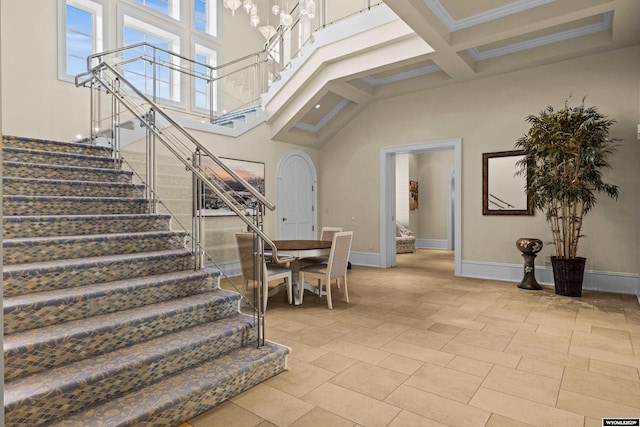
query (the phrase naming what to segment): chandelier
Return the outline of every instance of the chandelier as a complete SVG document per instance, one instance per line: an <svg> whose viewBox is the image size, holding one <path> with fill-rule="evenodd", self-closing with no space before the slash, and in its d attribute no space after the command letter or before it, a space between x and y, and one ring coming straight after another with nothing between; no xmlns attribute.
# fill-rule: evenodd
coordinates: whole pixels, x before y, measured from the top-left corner
<svg viewBox="0 0 640 427"><path fill-rule="evenodd" d="M229 8L234 16L236 11L241 7L249 16L249 22L252 27L258 27L260 24L260 17L258 9L258 0L224 0L224 7ZM266 0L267 8L270 1L272 3L271 8L271 12L275 17L279 18L279 24L286 27L292 25L293 21L293 16L289 13L288 0ZM316 16L316 0L301 0L298 4L300 16L312 19ZM276 33L276 29L268 23L269 20L267 16L267 25L258 28L265 38L269 39Z"/></svg>

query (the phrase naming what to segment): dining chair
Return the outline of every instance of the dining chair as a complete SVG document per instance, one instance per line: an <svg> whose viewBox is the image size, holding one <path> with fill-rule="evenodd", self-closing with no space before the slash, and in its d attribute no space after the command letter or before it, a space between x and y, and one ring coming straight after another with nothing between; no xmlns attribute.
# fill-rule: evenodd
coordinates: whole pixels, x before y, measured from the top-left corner
<svg viewBox="0 0 640 427"><path fill-rule="evenodd" d="M332 241L335 233L344 231L342 227L322 227L321 231L320 240L325 241ZM305 265L314 264L325 264L328 262L329 254L305 258L301 260Z"/></svg>
<svg viewBox="0 0 640 427"><path fill-rule="evenodd" d="M269 283L278 280L282 280L277 286L283 282L286 286L289 305L292 304L292 270L279 264L262 262L263 274L263 312L266 312L268 297L278 292L281 289L275 288L269 290ZM236 239L238 246L239 255L244 284L244 290L247 292L249 281L256 281L255 275L254 262L259 259L255 251L255 236L251 233L236 233Z"/></svg>
<svg viewBox="0 0 640 427"><path fill-rule="evenodd" d="M336 232L333 236L332 244L327 264L315 264L306 266L300 269L299 276L300 286L298 286L299 292L299 303L302 304L304 292L304 284L307 279L317 279L318 286L317 288L319 296L326 295L329 310L333 308L331 293L331 282L335 279L339 289L341 278L344 286L344 293L346 302L349 303L347 284L347 267L353 235L353 231L347 231L343 232ZM323 293L323 283L325 288Z"/></svg>

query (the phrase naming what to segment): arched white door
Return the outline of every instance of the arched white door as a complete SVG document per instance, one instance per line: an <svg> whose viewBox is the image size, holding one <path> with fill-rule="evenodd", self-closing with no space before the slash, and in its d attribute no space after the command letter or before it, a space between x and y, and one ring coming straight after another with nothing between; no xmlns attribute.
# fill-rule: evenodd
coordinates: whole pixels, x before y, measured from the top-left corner
<svg viewBox="0 0 640 427"><path fill-rule="evenodd" d="M300 150L292 150L284 155L279 164L277 179L277 205L278 227L278 239L317 239L317 214L316 210L317 198L316 194L317 182L316 172L313 163L307 154Z"/></svg>

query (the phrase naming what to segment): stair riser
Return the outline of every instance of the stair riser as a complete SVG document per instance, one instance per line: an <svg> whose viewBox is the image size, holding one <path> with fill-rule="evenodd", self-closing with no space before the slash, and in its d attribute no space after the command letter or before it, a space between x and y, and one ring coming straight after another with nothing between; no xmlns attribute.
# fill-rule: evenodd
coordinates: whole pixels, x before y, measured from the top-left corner
<svg viewBox="0 0 640 427"><path fill-rule="evenodd" d="M102 238L84 241L33 243L27 243L14 245L10 243L5 244L3 254L3 261L5 265L21 264L87 257L127 254L184 248L183 240L180 235L174 233L166 236Z"/></svg>
<svg viewBox="0 0 640 427"><path fill-rule="evenodd" d="M32 180L26 181L9 179L5 179L3 183L3 194L8 195L60 196L89 197L121 197L130 198L142 197L142 192L144 187L131 185L109 185L109 183L100 183L90 184L79 181L69 182L61 181L57 182Z"/></svg>
<svg viewBox="0 0 640 427"><path fill-rule="evenodd" d="M3 151L3 160L9 162L22 162L53 165L61 165L85 167L103 168L108 169L118 169L114 163L113 159L106 157L91 157L79 156L75 154L66 153L46 152L24 151L14 151L9 149Z"/></svg>
<svg viewBox="0 0 640 427"><path fill-rule="evenodd" d="M237 300L226 299L212 303L205 302L196 307L189 310L181 310L141 322L127 322L102 328L96 331L83 331L79 334L59 339L53 338L43 345L26 345L15 351L5 351L5 381L31 374L129 346L166 334L205 323L215 321L237 313Z"/></svg>
<svg viewBox="0 0 640 427"><path fill-rule="evenodd" d="M69 236L146 231L161 231L169 229L169 218L146 218L134 219L102 216L88 219L44 218L35 220L27 219L19 221L12 221L12 218L6 218L3 225L3 235L5 239L22 237L26 238L31 237Z"/></svg>
<svg viewBox="0 0 640 427"><path fill-rule="evenodd" d="M110 157L111 155L111 150L107 148L92 145L60 142L39 140L7 136L3 136L3 147L10 147L48 151L52 151L90 155Z"/></svg>
<svg viewBox="0 0 640 427"><path fill-rule="evenodd" d="M15 310L8 310L5 306L4 319L4 327L5 333L14 333L90 317L143 306L211 291L217 288L217 281L211 278L194 277L190 279L172 281L165 283L146 284L138 286L133 285L129 287L112 291L107 291L102 294L89 296L85 298L74 295L69 298L40 305L25 306Z"/></svg>
<svg viewBox="0 0 640 427"><path fill-rule="evenodd" d="M51 407L65 408L54 413L58 417L82 409L97 402L103 401L133 389L144 386L174 373L198 364L224 353L254 342L252 330L245 329L211 342L207 342L197 347L191 346L148 364L134 361L122 371L107 377L100 377L94 382L80 384L77 389L61 391L38 399L32 399L9 406L5 416L7 423L38 425L52 420Z"/></svg>
<svg viewBox="0 0 640 427"><path fill-rule="evenodd" d="M193 256L187 254L158 257L152 259L142 258L133 260L82 264L75 268L40 269L24 270L9 272L5 271L3 275L4 296L11 296L37 292L53 290L126 279L186 270L193 268Z"/></svg>
<svg viewBox="0 0 640 427"><path fill-rule="evenodd" d="M241 375L235 376L191 395L187 398L183 398L179 404L159 413L155 413L149 418L142 420L135 420L135 423L119 424L120 426L131 425L138 427L156 427L165 426L169 427L179 425L186 420L190 419L239 394L286 370L286 356L271 359L268 363L253 366ZM65 427L70 427L74 424L65 424ZM81 424L77 424L73 427L81 427Z"/></svg>
<svg viewBox="0 0 640 427"><path fill-rule="evenodd" d="M67 169L52 165L39 165L7 162L3 164L3 170L4 176L11 177L17 177L43 179L73 180L82 181L105 182L114 182L127 183L131 182L131 174L126 172L118 171L110 169L85 169L81 168L75 169Z"/></svg>
<svg viewBox="0 0 640 427"><path fill-rule="evenodd" d="M3 215L32 215L36 213L39 215L71 215L81 213L86 215L99 214L142 214L148 212L148 203L140 199L133 199L129 201L116 199L113 201L91 200L62 200L58 201L54 200L13 200L5 198L3 205Z"/></svg>

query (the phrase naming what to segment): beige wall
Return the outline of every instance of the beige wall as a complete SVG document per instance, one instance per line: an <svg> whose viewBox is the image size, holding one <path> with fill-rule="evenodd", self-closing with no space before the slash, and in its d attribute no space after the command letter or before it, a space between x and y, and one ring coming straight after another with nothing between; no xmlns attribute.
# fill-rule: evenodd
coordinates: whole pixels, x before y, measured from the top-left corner
<svg viewBox="0 0 640 427"><path fill-rule="evenodd" d="M5 134L66 140L72 140L78 132L88 132L88 91L75 88L72 83L57 81L57 2L53 0L46 1L30 0L3 1L3 12L1 18L3 37L1 49L3 56L3 127Z"/></svg>
<svg viewBox="0 0 640 427"><path fill-rule="evenodd" d="M520 237L537 237L549 242L550 235L542 213L532 217L481 216L481 153L512 149L514 141L527 131L525 116L539 112L549 104L560 108L568 96L573 95L572 102L578 102L586 95L588 104L597 105L603 113L617 120L612 136L624 139L612 161L614 169L606 174L606 178L622 187L618 202L601 197L598 206L586 217L585 232L588 236L581 244L580 254L587 257L587 269L632 273L638 273L638 255L639 240L637 219L640 215L640 204L637 184L640 178L640 145L635 137L638 117L640 46L457 84L450 86L374 102L322 148L320 184L321 223L328 222L323 206L331 206L330 222L355 231L353 251L379 252L379 152L381 147L462 137L462 260L520 264L522 260L513 243ZM542 253L551 253L551 248L545 248Z"/></svg>

